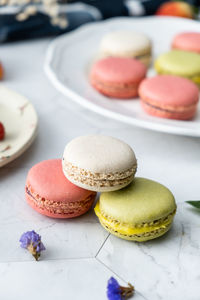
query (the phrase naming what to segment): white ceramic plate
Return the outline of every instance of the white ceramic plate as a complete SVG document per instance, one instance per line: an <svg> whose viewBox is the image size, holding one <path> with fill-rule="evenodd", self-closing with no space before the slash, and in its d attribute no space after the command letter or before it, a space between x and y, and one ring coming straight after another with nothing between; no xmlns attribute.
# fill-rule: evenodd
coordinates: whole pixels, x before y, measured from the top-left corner
<svg viewBox="0 0 200 300"><path fill-rule="evenodd" d="M19 94L8 89L0 85L0 121L4 124L6 132L6 136L4 140L0 142L0 168L13 160L19 156L30 146L34 139L36 135L38 119L34 108L30 102L24 97Z"/></svg>
<svg viewBox="0 0 200 300"><path fill-rule="evenodd" d="M86 25L71 33L66 34L54 40L47 51L45 63L45 71L49 78L56 88L69 98L83 106L102 115L122 121L126 123L149 129L176 134L194 136L200 136L200 109L198 109L198 113L195 119L191 121L179 121L152 117L144 113L141 108L138 100L120 100L108 98L100 94L91 87L88 81L88 77L89 69L98 52L98 46L103 35L108 32L114 30L132 30L146 33L152 40L154 45L153 52L154 59L160 54L169 50L172 38L177 33L184 31L200 31L200 22L180 18L166 17L146 17L144 18L116 18L101 22ZM153 76L154 72L151 68L148 75Z"/></svg>

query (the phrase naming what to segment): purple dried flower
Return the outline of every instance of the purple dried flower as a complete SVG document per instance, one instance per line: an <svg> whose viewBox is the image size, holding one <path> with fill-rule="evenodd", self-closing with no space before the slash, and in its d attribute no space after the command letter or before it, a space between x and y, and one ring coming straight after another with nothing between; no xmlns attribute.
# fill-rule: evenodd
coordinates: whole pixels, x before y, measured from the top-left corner
<svg viewBox="0 0 200 300"><path fill-rule="evenodd" d="M109 300L122 300L127 299L132 296L133 296L134 288L130 283L128 283L129 287L124 287L120 286L116 279L112 277L111 277L108 282L107 289L107 296Z"/></svg>
<svg viewBox="0 0 200 300"><path fill-rule="evenodd" d="M42 242L41 241L41 236L34 231L28 231L24 233L23 233L20 239L21 247L27 249L34 257L37 260L37 262L40 256L41 251L45 250L45 248Z"/></svg>

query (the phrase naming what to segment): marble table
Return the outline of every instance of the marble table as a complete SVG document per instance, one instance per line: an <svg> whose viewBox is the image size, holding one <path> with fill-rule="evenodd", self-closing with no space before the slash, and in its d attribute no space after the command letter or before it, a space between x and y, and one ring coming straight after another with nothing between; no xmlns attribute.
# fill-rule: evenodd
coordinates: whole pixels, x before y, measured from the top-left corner
<svg viewBox="0 0 200 300"><path fill-rule="evenodd" d="M84 109L63 96L54 89L46 77L43 70L43 63L46 49L51 39L40 40L3 45L0 49L0 58L4 63L6 71L5 85L27 96L33 103L39 115L39 130L37 138L29 150L22 156L0 170L0 300L7 300L26 299L33 300L37 299L60 300L68 299L77 300L106 300L106 287L108 278L113 275L123 286L130 282L136 287L135 300L172 300L198 300L200 296L200 213L183 202L187 200L200 199L200 139L169 135L145 130L130 126L102 117ZM24 195L24 186L28 169L34 164L45 159L61 157L65 144L73 138L77 136L90 133L105 134L114 136L124 140L134 148L138 161L138 176L148 177L164 184L170 188L174 194L178 204L178 209L174 224L170 232L160 239L142 244L125 241L110 235L101 227L93 211L79 218L72 220L55 220L41 216L31 209L26 203ZM41 261L35 262L29 253L19 247L19 237L25 231L33 229L40 233L47 250L43 252Z"/></svg>

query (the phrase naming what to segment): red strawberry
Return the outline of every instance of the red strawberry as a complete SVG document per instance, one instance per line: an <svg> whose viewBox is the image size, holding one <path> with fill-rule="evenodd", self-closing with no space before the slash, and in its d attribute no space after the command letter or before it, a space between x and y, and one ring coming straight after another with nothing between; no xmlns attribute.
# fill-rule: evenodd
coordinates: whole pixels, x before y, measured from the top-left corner
<svg viewBox="0 0 200 300"><path fill-rule="evenodd" d="M0 121L0 141L4 139L5 135L5 130L3 125Z"/></svg>
<svg viewBox="0 0 200 300"><path fill-rule="evenodd" d="M4 70L2 65L0 61L0 80L2 80L4 75Z"/></svg>
<svg viewBox="0 0 200 300"><path fill-rule="evenodd" d="M194 18L194 12L193 8L190 4L180 1L170 1L162 4L158 9L156 13L156 15L168 16L172 16L190 18Z"/></svg>

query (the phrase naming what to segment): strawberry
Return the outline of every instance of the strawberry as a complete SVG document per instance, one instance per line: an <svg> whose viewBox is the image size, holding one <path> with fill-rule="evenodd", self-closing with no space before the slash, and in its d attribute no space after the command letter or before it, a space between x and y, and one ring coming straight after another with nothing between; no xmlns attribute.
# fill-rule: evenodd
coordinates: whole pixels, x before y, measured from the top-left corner
<svg viewBox="0 0 200 300"><path fill-rule="evenodd" d="M0 61L0 80L2 80L4 76L4 70L2 65Z"/></svg>
<svg viewBox="0 0 200 300"><path fill-rule="evenodd" d="M5 130L3 125L0 121L0 141L4 139L5 135Z"/></svg>

